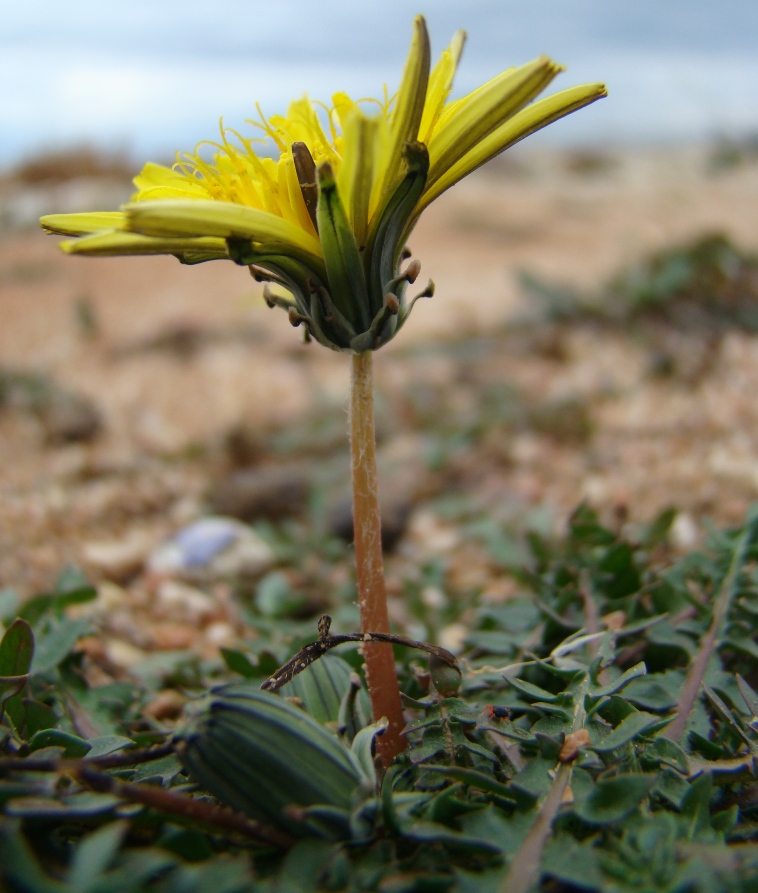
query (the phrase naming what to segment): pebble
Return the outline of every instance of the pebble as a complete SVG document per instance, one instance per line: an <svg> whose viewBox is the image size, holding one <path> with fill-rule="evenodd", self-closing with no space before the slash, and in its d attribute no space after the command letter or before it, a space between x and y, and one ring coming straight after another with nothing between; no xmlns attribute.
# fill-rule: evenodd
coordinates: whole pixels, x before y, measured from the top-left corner
<svg viewBox="0 0 758 893"><path fill-rule="evenodd" d="M159 613L190 622L198 623L204 621L216 612L217 606L212 598L204 592L198 589L180 581L169 579L161 582L158 586L156 592L156 600Z"/></svg>
<svg viewBox="0 0 758 893"><path fill-rule="evenodd" d="M91 570L103 575L113 582L125 582L141 570L154 544L155 536L140 530L134 530L117 540L87 542L82 548L82 557Z"/></svg>
<svg viewBox="0 0 758 893"><path fill-rule="evenodd" d="M145 660L147 654L143 650L121 639L109 639L105 646L105 651L108 661L113 665L122 669L128 669Z"/></svg>
<svg viewBox="0 0 758 893"><path fill-rule="evenodd" d="M172 689L168 689L159 693L153 700L148 703L142 711L142 715L157 719L177 719L183 712L186 699L178 692Z"/></svg>
<svg viewBox="0 0 758 893"><path fill-rule="evenodd" d="M448 650L454 654L459 653L463 650L464 643L469 631L465 624L459 623L453 623L445 627L440 631L439 638L439 645Z"/></svg>
<svg viewBox="0 0 758 893"><path fill-rule="evenodd" d="M385 494L380 493L381 535L382 545L384 552L390 552L394 550L401 540L406 530L411 510L411 503L405 495L393 492ZM354 538L352 503L352 497L343 497L331 507L328 513L328 523L330 531L336 536L348 543L352 543Z"/></svg>
<svg viewBox="0 0 758 893"><path fill-rule="evenodd" d="M54 444L76 442L90 442L101 432L103 426L102 414L93 401L83 395L64 392L57 392L54 399L44 403L39 412L39 416L48 442Z"/></svg>
<svg viewBox="0 0 758 893"><path fill-rule="evenodd" d="M259 519L277 520L299 515L307 504L313 476L301 465L286 465L247 469L234 472L218 484L211 496L212 509L219 514L248 521Z"/></svg>
<svg viewBox="0 0 758 893"><path fill-rule="evenodd" d="M197 582L244 576L259 576L275 562L275 555L271 547L249 527L235 519L216 516L201 519L180 530L173 538L153 551L147 562L147 571L156 576Z"/></svg>
<svg viewBox="0 0 758 893"><path fill-rule="evenodd" d="M673 542L676 547L682 550L692 549L697 543L699 537L699 533L697 525L691 514L684 512L679 512L674 519L671 529L671 537Z"/></svg>
<svg viewBox="0 0 758 893"><path fill-rule="evenodd" d="M196 644L197 636L197 630L188 624L170 623L163 623L159 624L152 624L150 630L153 647L159 650L182 650L191 648Z"/></svg>
<svg viewBox="0 0 758 893"><path fill-rule="evenodd" d="M223 621L217 621L208 625L204 632L205 638L208 644L216 648L223 647L228 647L237 643L237 636L234 629L230 624Z"/></svg>

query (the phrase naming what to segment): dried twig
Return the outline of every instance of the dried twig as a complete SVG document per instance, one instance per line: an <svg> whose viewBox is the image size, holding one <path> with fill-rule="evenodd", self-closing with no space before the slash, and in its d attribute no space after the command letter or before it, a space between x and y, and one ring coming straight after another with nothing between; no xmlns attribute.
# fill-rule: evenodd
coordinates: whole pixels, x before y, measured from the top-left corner
<svg viewBox="0 0 758 893"><path fill-rule="evenodd" d="M320 618L318 625L319 635L317 641L304 646L289 660L272 674L260 687L264 690L274 692L290 681L299 673L336 646L349 642L380 642L396 644L422 650L437 657L450 666L459 669L455 656L445 649L438 646L387 633L356 633L336 635L330 635L331 617L325 614Z"/></svg>
<svg viewBox="0 0 758 893"><path fill-rule="evenodd" d="M77 773L78 777L93 790L110 793L129 802L138 803L162 812L187 818L240 834L263 844L279 847L290 847L294 838L280 830L264 825L230 809L202 800L178 794L154 785L126 783L82 764Z"/></svg>
<svg viewBox="0 0 758 893"><path fill-rule="evenodd" d="M105 755L97 757L77 759L20 757L0 758L0 773L9 771L30 772L77 772L81 765L87 765L103 769L123 768L152 761L169 755L175 751L173 741L167 741L162 744L147 748L138 748Z"/></svg>
<svg viewBox="0 0 758 893"><path fill-rule="evenodd" d="M715 648L724 631L730 604L738 588L740 572L746 561L758 529L758 515L753 515L747 523L738 546L734 551L732 561L718 591L713 609L713 618L710 628L701 641L700 646L692 662L676 706L676 716L662 734L670 740L677 742L682 738L692 711L700 692L703 680Z"/></svg>

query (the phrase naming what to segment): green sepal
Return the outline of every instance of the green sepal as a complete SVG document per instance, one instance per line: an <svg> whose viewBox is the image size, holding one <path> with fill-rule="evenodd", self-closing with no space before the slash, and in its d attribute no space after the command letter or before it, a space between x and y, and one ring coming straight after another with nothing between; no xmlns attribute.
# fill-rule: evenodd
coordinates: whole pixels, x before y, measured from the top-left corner
<svg viewBox="0 0 758 893"><path fill-rule="evenodd" d="M305 712L292 706L282 698L262 691L250 683L237 683L216 688L175 736L180 759L192 778L223 802L255 819L276 825L298 836L313 833L313 825L302 819L303 810L315 806L349 813L365 785L364 774L357 760L343 744Z"/></svg>
<svg viewBox="0 0 758 893"><path fill-rule="evenodd" d="M346 661L335 654L326 654L320 659L312 663L279 690L280 695L287 697L297 697L302 701L309 714L320 723L338 722L342 702L350 689L352 669Z"/></svg>
<svg viewBox="0 0 758 893"><path fill-rule="evenodd" d="M407 225L423 192L429 167L429 156L426 148L421 142L407 143L403 155L407 170L398 186L376 218L377 222L370 235L365 257L371 306L374 317L384 306L386 290L390 282L398 277L398 266L407 233ZM388 327L392 331L384 332L377 347L391 339L397 320L393 319ZM403 294L395 294L400 300Z"/></svg>
<svg viewBox="0 0 758 893"><path fill-rule="evenodd" d="M319 194L317 212L318 226L331 298L335 306L357 333L369 329L372 317L369 306L365 277L360 253L350 224L339 194L331 165L323 162L318 168Z"/></svg>

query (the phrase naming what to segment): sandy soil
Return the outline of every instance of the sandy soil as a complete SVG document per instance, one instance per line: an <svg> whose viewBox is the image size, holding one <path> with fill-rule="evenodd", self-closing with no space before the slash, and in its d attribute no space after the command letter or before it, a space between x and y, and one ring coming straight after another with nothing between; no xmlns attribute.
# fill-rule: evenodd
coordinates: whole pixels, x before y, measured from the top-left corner
<svg viewBox="0 0 758 893"><path fill-rule="evenodd" d="M590 436L527 424L485 436L459 477L484 507L516 514L546 505L558 524L582 498L643 520L670 503L681 510L675 531L684 546L696 539L701 517L737 521L758 492L758 412L753 396L758 376L758 339L736 329L714 343L668 333L684 362L694 351L699 371L662 378L649 375L650 346L621 332L581 323L526 336L499 336L506 324L530 312L516 275L521 268L553 281L592 290L622 267L661 247L719 230L747 250L758 248L758 164L748 163L710 173L706 149L613 151L601 156L524 151L475 175L428 210L410 244L438 288L434 300L420 302L402 336L375 356L377 383L393 433L385 451L403 456L420 441L418 404L425 387L461 412L476 412L481 393L500 384L512 386L536 404L564 399L580 401L592 424ZM163 537L207 511L205 497L236 464L266 465L273 458L255 452L256 433L286 429L321 405L343 428L348 368L346 358L302 342L282 314L264 307L259 288L243 269L219 262L188 269L168 258L86 260L62 256L55 240L27 226L35 213L114 206L129 193L128 184L77 182L31 189L5 183L0 246L0 368L45 374L55 385L91 399L104 421L99 435L71 443L55 442L57 428L21 393L0 408L0 584L28 593L48 586L66 560L83 565L99 580L112 575L91 544L133 543L135 555L145 554ZM440 534L440 526L418 495L406 537L421 548ZM249 455L229 450L230 434L244 432ZM403 426L413 400L417 419L406 432ZM473 345L467 352L448 347L463 341Z"/></svg>

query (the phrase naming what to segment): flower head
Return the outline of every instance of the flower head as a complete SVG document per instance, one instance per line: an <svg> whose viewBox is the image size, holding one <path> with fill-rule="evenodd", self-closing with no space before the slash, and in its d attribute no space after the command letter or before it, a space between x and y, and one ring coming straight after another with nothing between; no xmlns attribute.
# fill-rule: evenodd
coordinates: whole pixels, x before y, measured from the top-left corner
<svg viewBox="0 0 758 893"><path fill-rule="evenodd" d="M136 195L120 212L46 216L40 221L48 231L78 237L62 244L67 252L87 255L170 254L189 264L224 258L248 266L256 279L267 281L266 298L270 304L286 308L294 325L304 324L307 334L331 348L356 352L376 349L391 339L407 319L415 299L433 294L432 282L410 301L405 293L420 271L418 260L404 265L406 240L424 208L469 173L527 135L605 95L602 83L578 86L533 102L562 68L545 57L508 70L459 100L448 101L465 36L459 31L433 68L425 20L419 15L398 93L390 99L353 101L346 93L335 94L329 107L304 97L292 103L286 115L253 122L263 136L255 140L221 126L220 141L200 144L194 152L181 155L171 169L149 162L135 179ZM267 142L275 155L255 149Z"/></svg>

